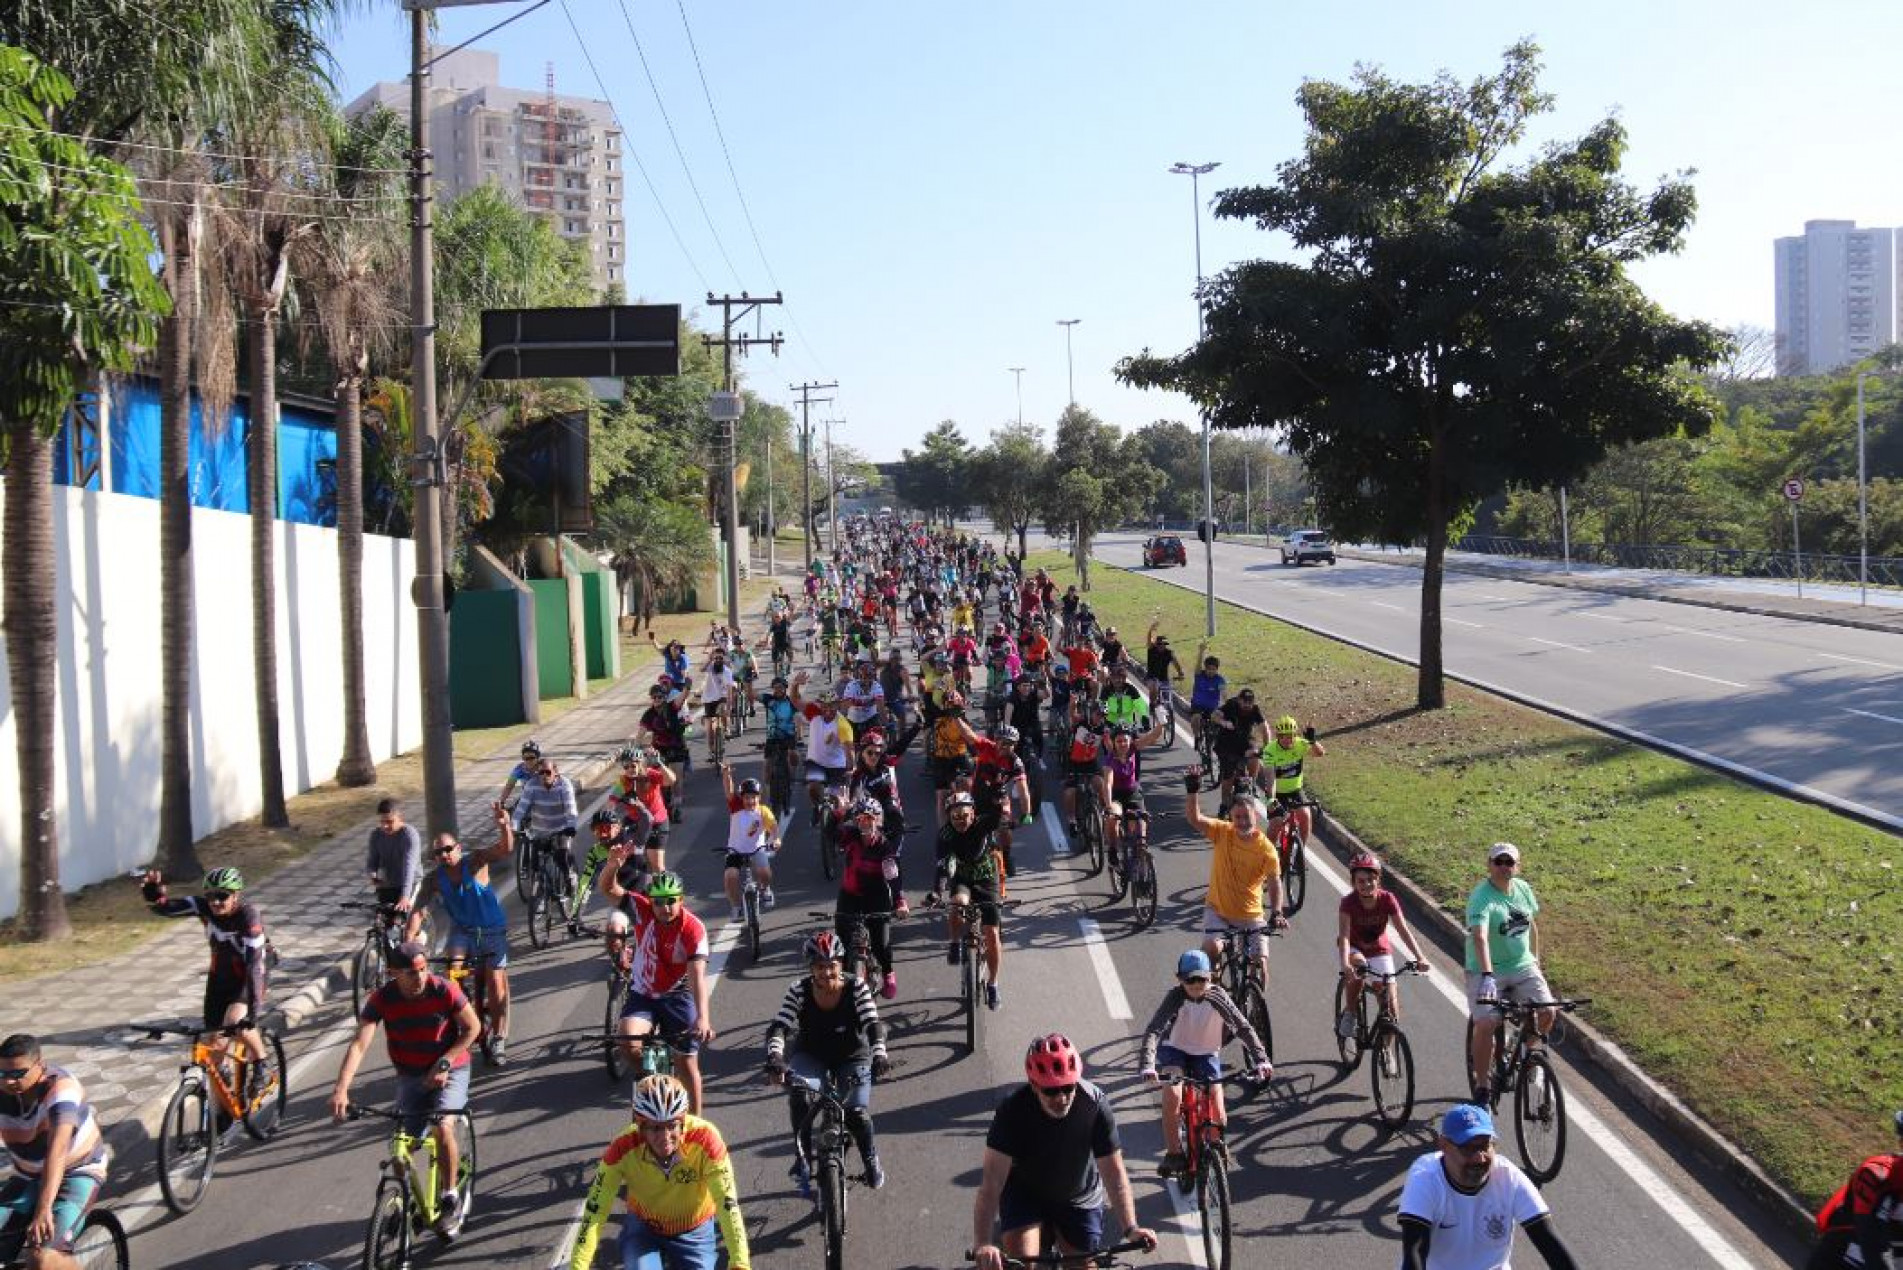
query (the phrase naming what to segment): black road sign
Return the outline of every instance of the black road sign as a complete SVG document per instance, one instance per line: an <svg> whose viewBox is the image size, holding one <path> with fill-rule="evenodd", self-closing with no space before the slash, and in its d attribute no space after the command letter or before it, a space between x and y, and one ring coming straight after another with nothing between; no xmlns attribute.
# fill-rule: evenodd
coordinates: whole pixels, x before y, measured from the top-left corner
<svg viewBox="0 0 1903 1270"><path fill-rule="evenodd" d="M482 315L483 379L666 377L680 374L679 324L681 306L664 304L503 310L485 310Z"/></svg>

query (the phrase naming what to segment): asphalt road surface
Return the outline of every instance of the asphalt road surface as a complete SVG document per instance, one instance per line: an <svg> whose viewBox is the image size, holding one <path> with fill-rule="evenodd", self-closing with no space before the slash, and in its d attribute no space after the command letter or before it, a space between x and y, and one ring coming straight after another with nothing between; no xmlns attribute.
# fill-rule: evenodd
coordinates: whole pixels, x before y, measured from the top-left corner
<svg viewBox="0 0 1903 1270"><path fill-rule="evenodd" d="M1052 811L1020 834L1000 1010L985 1015L979 1052L964 1055L953 968L944 963L941 925L915 917L899 931L899 998L883 1005L899 1070L875 1091L874 1107L889 1183L882 1192L852 1189L847 1264L872 1270L963 1265L985 1129L995 1102L1022 1079L1022 1050L1032 1035L1061 1028L1085 1051L1089 1076L1114 1092L1141 1217L1164 1235L1148 1266L1200 1266L1195 1213L1153 1174L1161 1151L1155 1097L1136 1080L1137 1033L1169 983L1177 953L1194 944L1209 855L1181 817L1181 739L1147 765L1162 897L1157 926L1143 931L1082 863L1052 850ZM1409 1163L1431 1147L1431 1125L1464 1089L1457 967L1437 950L1431 977L1406 982L1405 1019L1419 1070L1415 1125L1390 1137L1375 1128L1365 1068L1345 1076L1336 1058L1330 1015L1339 870L1322 858L1290 936L1275 943L1272 993L1278 1077L1268 1090L1230 1106L1239 1266L1370 1267L1396 1262L1395 1204ZM516 1002L509 1068L477 1071L473 1091L481 1157L477 1200L463 1235L450 1247L424 1236L421 1266L563 1267L583 1192L601 1147L626 1121L627 1087L611 1087L599 1054L604 965L595 940L575 940L535 953L517 928L511 966ZM283 1133L268 1144L242 1143L222 1157L204 1206L176 1220L152 1204L150 1159L121 1159L112 1202L134 1222L133 1262L141 1269L247 1270L307 1259L337 1269L358 1264L387 1125L331 1125L324 1104L350 1024L334 1006L292 1039L294 1093ZM792 1192L783 1096L758 1083L765 1024L793 976L809 908L831 908L808 827L797 826L778 862L780 907L768 916L765 959L750 964L718 899L717 777L702 765L690 776L690 818L670 849L714 935L713 1048L704 1056L708 1110L733 1150L757 1267L819 1267L822 1257L815 1211ZM1560 1230L1585 1266L1735 1267L1788 1265L1802 1256L1775 1221L1577 1071L1563 1067L1573 1124L1563 1173L1545 1189ZM387 1102L391 1077L379 1042L353 1090L360 1101ZM933 816L917 757L907 757L904 795L914 822ZM929 842L908 845L906 879L915 900L929 876ZM740 774L757 769L756 731L739 746ZM1522 1240L1521 1265L1539 1263Z"/></svg>
<svg viewBox="0 0 1903 1270"><path fill-rule="evenodd" d="M1446 573L1442 603L1445 666L1456 674L1714 758L1903 825L1903 640L1892 634L1450 572ZM1408 659L1417 657L1421 571L1417 568L1343 559L1336 565L1283 566L1274 550L1222 543L1215 547L1216 596ZM1141 535L1115 534L1097 539L1096 556L1123 567L1140 568ZM1204 581L1202 546L1191 538L1189 567L1153 570L1151 576L1201 593Z"/></svg>

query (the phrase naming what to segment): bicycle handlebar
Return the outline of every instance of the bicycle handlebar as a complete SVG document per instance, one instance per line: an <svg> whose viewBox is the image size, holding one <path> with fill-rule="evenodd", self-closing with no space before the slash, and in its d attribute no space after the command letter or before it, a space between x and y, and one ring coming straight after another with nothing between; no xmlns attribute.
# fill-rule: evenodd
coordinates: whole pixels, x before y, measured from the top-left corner
<svg viewBox="0 0 1903 1270"><path fill-rule="evenodd" d="M1114 1257L1120 1253L1136 1251L1150 1252L1154 1250L1151 1245L1138 1241L1127 1241L1090 1252L1068 1253L1054 1252L1043 1253L1027 1258L1018 1258L1006 1255L1001 1259L1008 1270L1033 1270L1037 1267L1080 1266L1088 1264L1095 1259L1098 1266L1106 1270L1118 1263L1100 1260L1106 1257ZM966 1249L965 1260L970 1263L976 1260L976 1249Z"/></svg>
<svg viewBox="0 0 1903 1270"><path fill-rule="evenodd" d="M195 1040L210 1035L219 1035L235 1039L246 1031L258 1026L256 1018L248 1018L237 1023L212 1027L182 1023L156 1026L140 1026L136 1030L148 1038L156 1040L171 1036L186 1036Z"/></svg>
<svg viewBox="0 0 1903 1270"><path fill-rule="evenodd" d="M1592 998L1563 999L1539 1002L1521 1002L1493 997L1476 998L1476 1004L1494 1007L1511 1016L1517 1016L1543 1009L1556 1009L1562 1012L1572 1012L1581 1007L1592 1003Z"/></svg>

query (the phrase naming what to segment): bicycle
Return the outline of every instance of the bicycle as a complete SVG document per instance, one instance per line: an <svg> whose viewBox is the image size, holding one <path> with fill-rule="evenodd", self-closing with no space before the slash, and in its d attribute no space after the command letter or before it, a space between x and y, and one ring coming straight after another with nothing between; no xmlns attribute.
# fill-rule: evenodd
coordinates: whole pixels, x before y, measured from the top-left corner
<svg viewBox="0 0 1903 1270"><path fill-rule="evenodd" d="M791 810L793 777L791 767L795 751L795 739L788 737L767 737L762 745L767 775L768 804L778 820L785 822Z"/></svg>
<svg viewBox="0 0 1903 1270"><path fill-rule="evenodd" d="M1357 1008L1354 1034L1343 1038L1337 1031L1338 1050L1347 1072L1352 1073L1365 1055L1371 1054L1371 1092L1377 1116L1384 1128L1392 1132L1406 1126L1412 1113L1415 1091L1415 1070L1410 1046L1395 1011L1399 980L1408 973L1425 973L1411 965L1393 974L1379 974L1369 971L1360 976L1363 985ZM1336 980L1333 1017L1339 1020L1345 1008L1346 978ZM1379 998L1379 1007L1370 1006L1370 998Z"/></svg>
<svg viewBox="0 0 1903 1270"><path fill-rule="evenodd" d="M815 1201L821 1218L825 1270L843 1270L847 1212L847 1183L849 1179L870 1186L870 1178L852 1178L847 1169L849 1133L845 1125L846 1109L831 1078L805 1078L790 1070L781 1069L777 1076L792 1098L795 1088L804 1088L812 1098L800 1131L794 1138L796 1154L802 1137L812 1145L812 1159L799 1155L815 1187Z"/></svg>
<svg viewBox="0 0 1903 1270"><path fill-rule="evenodd" d="M405 938L405 924L408 915L392 905L358 901L340 903L342 909L372 912L374 916L352 966L352 1015L360 1016L364 1002L385 982L385 962L388 951ZM426 922L416 937L427 945L429 938Z"/></svg>
<svg viewBox="0 0 1903 1270"><path fill-rule="evenodd" d="M1307 874L1306 843L1294 812L1299 809L1319 809L1321 805L1303 791L1278 799L1287 812L1276 840L1282 875L1286 915L1293 917L1300 909L1305 899Z"/></svg>
<svg viewBox="0 0 1903 1270"><path fill-rule="evenodd" d="M725 761L726 742L732 725L731 710L724 706L717 706L715 714L704 719L710 762L717 767Z"/></svg>
<svg viewBox="0 0 1903 1270"><path fill-rule="evenodd" d="M652 1075L676 1075L674 1053L692 1040L687 1034L678 1032L664 1033L655 1031L633 1036L619 1033L619 1000L616 1001L617 1012L605 1035L606 1045L623 1052L619 1061L621 1073L636 1083ZM625 1053L628 1048L636 1051L631 1058ZM610 1069L613 1074L615 1060L610 1058ZM622 1000L627 989L622 988Z"/></svg>
<svg viewBox="0 0 1903 1270"><path fill-rule="evenodd" d="M1212 1089L1225 1083L1249 1084L1241 1074L1230 1074L1213 1081L1172 1073L1159 1079L1182 1089L1181 1128L1186 1164L1174 1180L1185 1194L1195 1194L1200 1217L1203 1263L1210 1270L1230 1270L1232 1255L1232 1227L1231 1196L1227 1173L1229 1160L1223 1124L1215 1119Z"/></svg>
<svg viewBox="0 0 1903 1270"><path fill-rule="evenodd" d="M814 804L814 818L819 830L819 845L823 876L829 880L833 879L842 865L838 843L838 832L845 799L846 787L843 780L829 777L823 786L821 799Z"/></svg>
<svg viewBox="0 0 1903 1270"><path fill-rule="evenodd" d="M611 959L607 983L607 996L604 1027L603 1056L611 1084L618 1085L630 1075L634 1065L626 1051L618 1033L618 1027L631 981L630 974L618 957Z"/></svg>
<svg viewBox="0 0 1903 1270"><path fill-rule="evenodd" d="M445 977L460 988L476 1010L482 1028L478 1040L478 1045L486 1061L493 1065L495 1060L495 1032L489 1015L487 996L487 970L491 955L485 951L478 951L473 964L467 957L447 956L436 959L445 969ZM488 928L478 928L469 932L479 945Z"/></svg>
<svg viewBox="0 0 1903 1270"><path fill-rule="evenodd" d="M288 1100L287 1069L281 1037L275 1030L263 1031L267 1054L263 1079L253 1079L253 1061L244 1055L240 1044L222 1053L205 1039L215 1035L235 1042L253 1023L248 1021L216 1028L193 1026L147 1027L139 1029L146 1037L190 1036L192 1049L161 1120L157 1145L157 1164L161 1191L168 1207L181 1216L198 1206L211 1180L218 1154L233 1125L241 1123L247 1135L260 1142L275 1134ZM258 1085L241 1099L238 1091Z"/></svg>
<svg viewBox="0 0 1903 1270"><path fill-rule="evenodd" d="M84 1270L130 1270L128 1237L122 1222L113 1211L93 1206L84 1216L75 1232L68 1255ZM26 1264L24 1248L21 1259L5 1262L5 1270L19 1270Z"/></svg>
<svg viewBox="0 0 1903 1270"><path fill-rule="evenodd" d="M1136 1241L1128 1241L1089 1252L1066 1253L1055 1251L1042 1253L1026 1258L1021 1258L1005 1255L1002 1261L1007 1270L1035 1270L1039 1267L1092 1267L1096 1270L1114 1270L1135 1264L1119 1258L1119 1254L1135 1251L1152 1251L1148 1246ZM975 1262L975 1250L966 1249L965 1262Z"/></svg>
<svg viewBox="0 0 1903 1270"><path fill-rule="evenodd" d="M1215 772L1220 769L1216 752L1216 740L1220 729L1212 722L1212 711L1202 711L1192 716L1195 721L1195 746L1199 764L1204 772Z"/></svg>
<svg viewBox="0 0 1903 1270"><path fill-rule="evenodd" d="M1104 810L1100 801L1096 781L1093 777L1072 776L1066 779L1076 790L1077 824L1082 847L1073 846L1073 852L1079 854L1087 853L1090 858L1089 874L1093 876L1105 869L1105 837L1103 825Z"/></svg>
<svg viewBox="0 0 1903 1270"><path fill-rule="evenodd" d="M848 979L858 978L876 993L879 988L883 972L872 953L868 920L885 920L890 925L905 920L896 910L889 913L858 913L842 914L836 910L808 910L808 916L813 919L832 923L843 917L848 920L849 934L846 940L848 951L845 974Z"/></svg>
<svg viewBox="0 0 1903 1270"><path fill-rule="evenodd" d="M414 1237L419 1230L432 1228L443 1215L440 1207L439 1148L433 1131L411 1136L400 1125L390 1141L389 1156L380 1164L380 1178L366 1235L362 1264L365 1270L407 1270L411 1263ZM468 1218L473 1199L477 1146L472 1113L467 1110L434 1113L430 1122L450 1121L459 1159L457 1175L449 1192L457 1199L453 1224L437 1236L446 1243L452 1241ZM351 1121L372 1117L401 1122L404 1117L396 1111L350 1105L345 1113ZM419 1178L414 1156L420 1147L427 1156Z"/></svg>
<svg viewBox="0 0 1903 1270"><path fill-rule="evenodd" d="M540 949L549 947L558 919L567 926L571 937L578 932L582 895L572 870L564 869L558 857L555 836L530 838L528 854L533 858L527 889L523 892L527 913L528 934L532 947Z"/></svg>
<svg viewBox="0 0 1903 1270"><path fill-rule="evenodd" d="M944 899L940 904L948 919L955 916L963 924L959 944L959 1008L963 1016L966 1054L976 1054L982 1028L980 1018L983 1008L983 984L982 980L983 946L980 908L974 903L961 903L952 899ZM998 903L1000 910L1015 906L1015 901L1001 899Z"/></svg>
<svg viewBox="0 0 1903 1270"><path fill-rule="evenodd" d="M762 941L760 890L751 861L748 866L741 868L741 897L744 922L744 939L753 962L758 963L761 957ZM775 852L768 851L769 858Z"/></svg>
<svg viewBox="0 0 1903 1270"><path fill-rule="evenodd" d="M1537 1033L1535 1013L1546 1008L1568 1014L1591 1002L1591 997L1526 1003L1482 997L1476 1004L1497 1008L1505 1017L1495 1020L1495 1046L1489 1111L1496 1111L1504 1091L1511 1086L1514 1094L1514 1128L1522 1169L1540 1186L1552 1181L1560 1171L1566 1147L1565 1095L1545 1047L1531 1044ZM1516 1040L1510 1050L1504 1043L1508 1021L1516 1026ZM1468 1020L1467 1034L1470 1045L1474 1021Z"/></svg>
<svg viewBox="0 0 1903 1270"><path fill-rule="evenodd" d="M1282 932L1271 926L1253 931L1233 926L1226 926L1216 935L1221 945L1213 976L1220 981L1226 978L1225 989L1254 1029L1272 1063L1274 1058L1272 1020L1266 996L1266 987L1257 959L1246 954L1249 936L1279 937Z"/></svg>
<svg viewBox="0 0 1903 1270"><path fill-rule="evenodd" d="M1163 733L1157 748L1162 751L1173 747L1176 737L1176 716L1173 693L1167 678L1149 679L1150 706L1153 721L1164 723Z"/></svg>
<svg viewBox="0 0 1903 1270"><path fill-rule="evenodd" d="M1123 812L1119 847L1109 853L1109 871L1113 887L1112 900L1120 899L1127 891L1131 899L1133 914L1140 928L1152 925L1156 918L1158 906L1158 888L1154 862L1147 837L1149 817L1147 811L1130 807Z"/></svg>

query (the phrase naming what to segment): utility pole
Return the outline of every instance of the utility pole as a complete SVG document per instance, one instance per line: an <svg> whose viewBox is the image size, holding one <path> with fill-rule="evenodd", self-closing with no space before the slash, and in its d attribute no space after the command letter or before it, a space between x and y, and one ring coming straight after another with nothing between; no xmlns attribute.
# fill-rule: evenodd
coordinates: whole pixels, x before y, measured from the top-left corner
<svg viewBox="0 0 1903 1270"><path fill-rule="evenodd" d="M812 563L814 530L810 484L812 465L811 446L812 424L810 417L810 405L817 403L831 403L834 399L830 397L812 397L813 392L838 389L837 382L824 383L811 382L789 386L790 390L801 394L802 421L800 431L802 466L802 531L805 569L810 572Z"/></svg>
<svg viewBox="0 0 1903 1270"><path fill-rule="evenodd" d="M1204 538L1205 562L1206 636L1212 639L1216 636L1216 616L1213 591L1213 549L1215 525L1211 463L1211 432L1207 403L1201 406L1202 426L1202 476L1206 533ZM1192 176L1192 191L1198 330L1198 344L1204 339L1205 328L1202 292L1203 278L1200 244L1200 210L1199 179L1221 165L1217 161L1199 164L1177 162L1168 170L1173 174L1186 174Z"/></svg>
<svg viewBox="0 0 1903 1270"><path fill-rule="evenodd" d="M1026 368L1022 367L1011 367L1007 370L1013 373L1016 381L1017 409L1017 422L1019 430L1023 430L1022 375Z"/></svg>
<svg viewBox="0 0 1903 1270"><path fill-rule="evenodd" d="M831 438L832 425L836 423L845 424L845 419L826 418L825 422L825 462L829 524L829 551L834 553L838 551L837 516L836 495L839 488L833 465L833 456Z"/></svg>
<svg viewBox="0 0 1903 1270"><path fill-rule="evenodd" d="M777 356L783 340L780 332L766 337L731 334L735 321L759 310L762 306L783 304L782 294L777 290L773 297L752 297L744 290L740 296L707 294L707 305L723 309L723 337L702 336L705 347L723 349L723 389L709 410L716 420L723 457L725 492L722 528L726 543L725 570L729 627L737 632L740 626L737 461L737 425L740 415L739 402L733 391L733 355L736 348L744 352L756 344L768 345Z"/></svg>
<svg viewBox="0 0 1903 1270"><path fill-rule="evenodd" d="M1245 449L1244 453L1245 481L1245 500L1244 504L1245 518L1245 536L1252 533L1252 493L1251 470L1251 454Z"/></svg>

